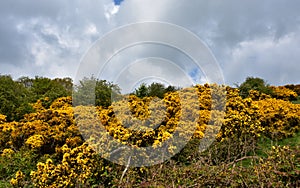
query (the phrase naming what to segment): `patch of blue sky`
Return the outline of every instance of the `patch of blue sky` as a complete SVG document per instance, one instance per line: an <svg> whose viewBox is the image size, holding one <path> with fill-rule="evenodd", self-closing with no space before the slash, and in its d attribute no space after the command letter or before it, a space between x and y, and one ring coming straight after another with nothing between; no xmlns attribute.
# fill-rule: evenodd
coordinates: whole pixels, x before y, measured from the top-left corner
<svg viewBox="0 0 300 188"><path fill-rule="evenodd" d="M114 4L116 5L120 5L121 4L123 0L114 0Z"/></svg>

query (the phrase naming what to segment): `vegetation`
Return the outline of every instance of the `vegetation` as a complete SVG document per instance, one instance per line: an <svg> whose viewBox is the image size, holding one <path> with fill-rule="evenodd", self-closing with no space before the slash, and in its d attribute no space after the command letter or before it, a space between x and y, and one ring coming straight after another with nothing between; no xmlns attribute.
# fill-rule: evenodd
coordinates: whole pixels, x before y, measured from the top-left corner
<svg viewBox="0 0 300 188"><path fill-rule="evenodd" d="M34 79L26 77L22 77L15 82L10 76L6 75L0 75L0 113L7 116L7 121L21 120L26 113L33 112L33 108L30 104L40 100L48 107L56 99L60 97L64 97L72 95L72 82L71 78L57 79L50 80L52 79L41 77L35 77Z"/></svg>
<svg viewBox="0 0 300 188"><path fill-rule="evenodd" d="M113 83L93 78L85 78L75 89L72 96L80 100L74 102L70 95L71 90L69 80L49 79L37 77L33 79L23 78L13 82L10 76L2 76L1 84L7 88L1 90L1 102L9 112L2 110L0 116L0 186L23 187L300 187L300 150L299 146L300 114L300 106L289 101L296 91L280 87L268 87L272 90L271 95L251 87L246 96L237 88L226 87L225 111L221 108L212 108L213 101L222 97L222 86L205 84L183 89L167 89L159 84L143 85L135 91L135 95L123 96L113 102L110 97L121 90ZM117 153L99 153L95 148L115 147L124 145L140 148L149 146L159 147L168 140L175 144L167 145L165 154L172 157L162 163L151 166L133 167L129 165L140 160L133 155L130 163L119 158ZM200 148L203 138L215 137L214 142L202 152ZM30 111L22 111L23 116L14 116L15 110L26 104L30 107ZM176 139L176 135L190 140L183 149L177 147L182 139ZM84 98L87 94L83 93L94 86L95 98ZM115 139L115 143L104 142L108 135ZM104 131L98 128L100 123L104 127ZM11 105L10 100L17 102L15 106ZM56 92L58 88L66 92ZM112 161L127 165L118 165ZM131 156L126 151L123 155ZM197 96L195 103L193 94ZM95 101L98 106L93 108ZM29 92L25 96L22 92Z"/></svg>
<svg viewBox="0 0 300 188"><path fill-rule="evenodd" d="M164 87L166 86L160 83L152 83L149 85L148 86L144 83L142 83L135 91L135 92L131 94L133 94L140 98L147 97L157 97L161 99L165 97L163 96L167 93L176 91L180 89L181 88L177 88L173 86Z"/></svg>
<svg viewBox="0 0 300 188"><path fill-rule="evenodd" d="M249 95L251 90L255 90L261 93L268 94L266 95L270 95L272 94L272 90L269 86L263 79L259 78L251 77L247 77L245 81L239 86L238 87L239 91L240 89L240 95L244 98L248 97Z"/></svg>
<svg viewBox="0 0 300 188"><path fill-rule="evenodd" d="M75 106L80 105L89 105L106 107L110 106L113 100L111 99L117 99L120 94L120 89L118 85L112 83L105 80L100 80L93 77L89 78L85 78L77 85L75 85L73 95L74 101L73 101Z"/></svg>

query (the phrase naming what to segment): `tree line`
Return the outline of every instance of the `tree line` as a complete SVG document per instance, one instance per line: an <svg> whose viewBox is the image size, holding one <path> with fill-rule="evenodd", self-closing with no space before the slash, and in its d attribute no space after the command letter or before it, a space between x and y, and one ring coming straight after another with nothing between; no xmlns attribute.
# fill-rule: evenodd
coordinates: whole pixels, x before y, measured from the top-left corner
<svg viewBox="0 0 300 188"><path fill-rule="evenodd" d="M118 85L106 80L101 80L94 77L82 79L78 84L74 85L72 79L67 77L65 78L56 78L52 79L44 77L37 76L33 78L26 77L22 77L14 81L10 75L0 75L0 114L6 115L8 121L17 121L22 119L24 115L34 111L31 104L37 102L35 101L40 100L45 108L48 108L54 100L60 97L72 96L75 98L76 105L93 105L107 107L111 105L113 98L115 99L121 94L121 90ZM179 87L171 86L166 86L160 83L154 83L148 84L142 83L139 87L134 90L131 94L135 95L141 98L146 97L157 97L162 99L166 93L173 92L179 90ZM251 90L256 90L262 93L276 97L273 89L263 79L259 78L248 77L242 84L237 86L240 91L240 95L244 98L248 96ZM291 84L284 87L300 95L300 85L294 85ZM94 95L90 95L91 88L95 90ZM293 98L294 95L291 95L290 100L295 100L298 98Z"/></svg>
<svg viewBox="0 0 300 188"><path fill-rule="evenodd" d="M76 85L73 84L73 80L70 78L57 78L53 79L37 76L33 78L26 77L22 77L16 80L15 80L9 75L0 75L0 114L6 115L8 121L18 121L23 118L24 115L34 111L31 104L37 102L35 101L40 100L45 108L48 108L54 100L61 97L72 96L76 99L78 105L93 105L107 107L111 105L112 101L112 94L121 95L121 90L118 85L106 80L101 80L94 77L88 78L84 78ZM164 94L168 92L174 91L178 88L171 86L166 87L162 84L158 83L153 83L147 87L144 83L132 93L139 97L154 96L161 98L163 98ZM94 89L95 93L92 97L88 92L93 91L90 89Z"/></svg>

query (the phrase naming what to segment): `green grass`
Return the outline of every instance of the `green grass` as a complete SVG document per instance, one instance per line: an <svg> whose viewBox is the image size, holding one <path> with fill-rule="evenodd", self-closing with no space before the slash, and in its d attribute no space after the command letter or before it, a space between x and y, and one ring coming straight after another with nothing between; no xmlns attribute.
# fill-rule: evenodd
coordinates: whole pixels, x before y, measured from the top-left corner
<svg viewBox="0 0 300 188"><path fill-rule="evenodd" d="M265 152L270 150L272 146L279 146L277 145L284 146L296 146L300 145L300 132L296 133L295 134L293 137L291 137L276 141L277 140L272 140L269 138L264 137L259 140L257 154L259 156L266 157L266 153Z"/></svg>
<svg viewBox="0 0 300 188"><path fill-rule="evenodd" d="M298 101L292 101L293 104L300 104L300 100L296 100Z"/></svg>
<svg viewBox="0 0 300 188"><path fill-rule="evenodd" d="M278 141L278 145L282 145L281 146L285 145L296 146L300 145L300 132L299 132L295 134L295 136L288 138Z"/></svg>
<svg viewBox="0 0 300 188"><path fill-rule="evenodd" d="M298 97L297 100L293 101L290 101L295 104L300 104L300 97Z"/></svg>
<svg viewBox="0 0 300 188"><path fill-rule="evenodd" d="M8 182L1 180L0 181L0 188L8 188L12 187L9 182Z"/></svg>
<svg viewBox="0 0 300 188"><path fill-rule="evenodd" d="M249 156L256 155L254 156L263 157L268 157L267 152L271 150L272 146L292 146L292 147L300 145L300 132L298 132L292 137L284 139L277 141L275 141L269 138L265 137L260 138L259 142L258 143L258 149L254 152L256 153L249 153ZM244 166L245 167L251 167L255 161L255 160L250 159L246 159L242 161L237 164Z"/></svg>

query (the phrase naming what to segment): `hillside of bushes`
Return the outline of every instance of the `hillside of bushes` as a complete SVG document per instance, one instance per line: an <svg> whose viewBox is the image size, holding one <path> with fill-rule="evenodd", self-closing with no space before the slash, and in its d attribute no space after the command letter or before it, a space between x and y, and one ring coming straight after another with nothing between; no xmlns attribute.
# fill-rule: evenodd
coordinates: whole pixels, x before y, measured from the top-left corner
<svg viewBox="0 0 300 188"><path fill-rule="evenodd" d="M177 88L156 83L149 85L143 84L131 94L122 95L118 86L110 82L93 78L86 78L77 85L72 85L72 79L24 78L15 81L9 76L0 76L0 187L300 187L300 124L299 85L270 86L259 78L247 78L245 82L235 88L213 84L196 85L189 88ZM157 148L164 147L164 156L154 154L150 156L143 149L148 147ZM121 152L117 149L128 146L141 149L138 156L128 150ZM95 87L95 98L91 99L84 93L91 84ZM203 149L203 140L209 138L212 142ZM143 157L148 157L149 165L144 165ZM111 96L113 92L118 96L115 101ZM113 138L114 142L109 142L108 138Z"/></svg>

